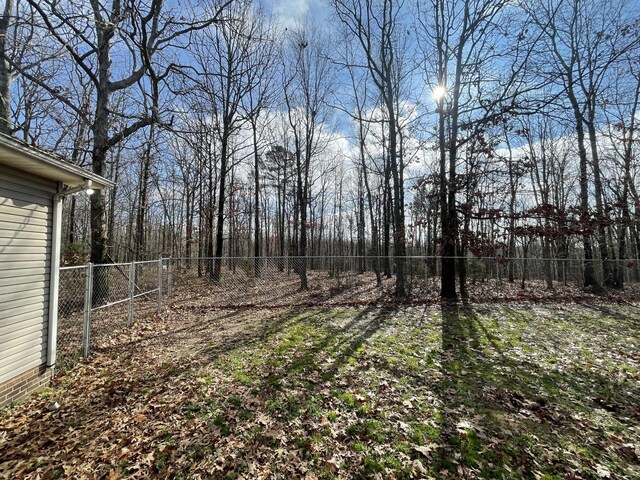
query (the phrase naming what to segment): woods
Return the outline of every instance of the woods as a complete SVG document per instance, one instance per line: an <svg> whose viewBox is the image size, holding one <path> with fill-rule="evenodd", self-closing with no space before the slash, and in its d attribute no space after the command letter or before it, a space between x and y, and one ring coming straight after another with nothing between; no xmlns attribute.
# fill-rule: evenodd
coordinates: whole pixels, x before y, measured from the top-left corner
<svg viewBox="0 0 640 480"><path fill-rule="evenodd" d="M0 473L8 478L417 478L468 479L637 478L640 473L640 316L640 3L636 0L6 0L0 11Z"/></svg>
<svg viewBox="0 0 640 480"><path fill-rule="evenodd" d="M284 257L300 259L292 265L304 290L316 256L372 256L377 278L395 276L395 296L407 296L405 256L427 256L426 269L440 276L440 295L445 298L465 297L470 258L544 258L546 289L561 281L567 258L582 261L583 285L593 291L624 288L624 278L640 278L640 201L638 179L638 108L640 85L640 21L633 1L537 0L532 3L460 0L332 0L326 21L310 16L287 22L262 5L245 0L209 0L181 5L156 0L66 1L7 0L0 21L0 129L32 145L42 146L115 181L117 186L105 195L75 196L65 200L64 231L66 257L101 263L168 256L188 259L186 266L219 283L223 257L283 257L278 268L288 267ZM254 276L260 277L260 262L254 261ZM510 266L508 281L516 281Z"/></svg>

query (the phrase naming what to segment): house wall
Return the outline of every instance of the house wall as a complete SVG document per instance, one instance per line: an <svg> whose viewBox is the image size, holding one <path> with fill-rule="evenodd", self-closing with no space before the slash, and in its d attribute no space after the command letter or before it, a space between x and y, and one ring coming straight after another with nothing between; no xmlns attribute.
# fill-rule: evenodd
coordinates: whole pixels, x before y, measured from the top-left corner
<svg viewBox="0 0 640 480"><path fill-rule="evenodd" d="M48 375L44 368L46 361L48 330L49 284L52 232L52 202L57 186L55 182L42 179L8 167L0 166L0 406L41 386Z"/></svg>
<svg viewBox="0 0 640 480"><path fill-rule="evenodd" d="M43 365L29 370L20 374L6 382L0 385L0 408L7 406L12 402L20 399L27 395L47 386L51 379L51 370Z"/></svg>

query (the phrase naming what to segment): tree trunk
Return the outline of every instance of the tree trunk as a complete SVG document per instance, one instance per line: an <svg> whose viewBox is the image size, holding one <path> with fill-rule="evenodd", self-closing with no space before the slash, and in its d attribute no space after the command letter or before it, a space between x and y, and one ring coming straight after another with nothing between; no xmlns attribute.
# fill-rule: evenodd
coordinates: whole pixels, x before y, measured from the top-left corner
<svg viewBox="0 0 640 480"><path fill-rule="evenodd" d="M11 98L10 94L11 84L11 76L7 56L8 58L10 48L8 44L8 34L12 12L14 5L14 0L5 0L5 5L4 10L0 19L0 133L10 134L12 129L11 120Z"/></svg>
<svg viewBox="0 0 640 480"><path fill-rule="evenodd" d="M185 256L186 258L185 267L188 271L191 267L193 235L195 202L194 190L189 186L185 185L185 214L186 218L185 243Z"/></svg>
<svg viewBox="0 0 640 480"><path fill-rule="evenodd" d="M591 234L588 227L590 225L589 204L588 165L587 151L585 145L585 136L580 108L572 88L570 79L568 91L568 95L571 103L576 123L577 143L578 147L580 175L579 180L580 193L581 221L584 232L582 236L583 240L584 256L584 287L596 290L600 290L601 288L595 277L593 262L593 252L591 238Z"/></svg>
<svg viewBox="0 0 640 480"><path fill-rule="evenodd" d="M283 168L284 172L281 184L278 185L278 191L281 192L281 197L279 197L279 253L278 270L284 273L285 240L285 226L286 204L286 197L287 175L286 162Z"/></svg>
<svg viewBox="0 0 640 480"><path fill-rule="evenodd" d="M261 274L260 267L260 262L259 258L261 254L260 235L260 215L259 194L260 190L259 171L259 160L257 135L255 121L252 125L253 134L254 162L254 244L254 274L255 278L260 278Z"/></svg>
<svg viewBox="0 0 640 480"><path fill-rule="evenodd" d="M604 218L603 191L600 168L599 155L597 147L597 134L594 119L591 118L586 122L591 152L596 206L596 210L598 218L597 235L598 233L598 243L603 270L604 286L612 288L617 288L617 284L609 257L609 253L605 226L603 223Z"/></svg>
<svg viewBox="0 0 640 480"><path fill-rule="evenodd" d="M149 138L145 149L141 167L138 190L138 206L136 218L135 244L134 249L135 254L134 259L139 260L146 259L147 246L146 241L145 231L147 219L148 197L149 178L150 174L151 156L151 151L153 139L153 132Z"/></svg>
<svg viewBox="0 0 640 480"><path fill-rule="evenodd" d="M107 242L104 225L105 215L105 198L102 190L97 190L90 198L91 255L90 259L93 264L105 264L107 256ZM92 154L92 171L100 176L104 174L107 153L108 113L108 95L106 91L99 92L97 98L96 119L93 130L94 138L94 146ZM102 305L107 295L107 280L104 269L94 269L93 290L93 306Z"/></svg>
<svg viewBox="0 0 640 480"><path fill-rule="evenodd" d="M73 194L71 197L69 210L68 215L69 215L68 234L67 240L70 245L76 242L75 234L76 226L75 218L76 210L76 198Z"/></svg>
<svg viewBox="0 0 640 480"><path fill-rule="evenodd" d="M549 237L545 237L542 239L543 245L543 256L546 288L549 290L553 290L553 274L551 254L551 243ZM547 224L547 229L549 229L548 220L546 220Z"/></svg>
<svg viewBox="0 0 640 480"><path fill-rule="evenodd" d="M97 46L98 84L96 90L96 99L94 119L92 130L93 135L92 166L93 172L101 176L105 174L107 155L109 149L110 103L111 92L110 87L111 75L110 42L114 35L114 24L101 25L96 29L97 35ZM95 264L102 264L106 262L107 254L107 240L105 236L105 200L103 191L98 189L90 198L91 250L91 262ZM95 305L101 305L106 297L108 286L104 269L94 269L93 301ZM96 18L97 23L100 18Z"/></svg>
<svg viewBox="0 0 640 480"><path fill-rule="evenodd" d="M387 173L385 173L385 181L383 193L383 244L383 262L384 276L389 279L392 275L389 257L390 255L390 231L391 227L390 194L389 177Z"/></svg>
<svg viewBox="0 0 640 480"><path fill-rule="evenodd" d="M373 199L369 182L365 161L365 145L363 136L361 131L359 146L360 144L360 159L362 164L363 178L367 199L369 213L369 217L371 225L371 247L372 255L374 258L373 267L376 278L376 285L380 286L382 281L381 278L379 258L379 237L377 220L375 218ZM360 129L362 130L362 125L360 125Z"/></svg>
<svg viewBox="0 0 640 480"><path fill-rule="evenodd" d="M458 249L457 253L458 259L458 271L460 290L460 294L463 299L468 298L467 283L467 251L465 242L470 229L470 214L465 213L463 224L463 233L462 238L459 239L458 244ZM471 203L471 198L467 197L467 205Z"/></svg>
<svg viewBox="0 0 640 480"><path fill-rule="evenodd" d="M308 191L306 171L302 164L301 154L298 148L296 154L297 170L297 196L300 219L299 228L299 239L297 255L299 257L296 261L297 267L297 272L300 278L300 286L301 290L308 290L307 267L306 261L307 249L307 197Z"/></svg>
<svg viewBox="0 0 640 480"><path fill-rule="evenodd" d="M213 271L211 273L211 280L219 284L221 277L221 271L223 248L224 220L224 209L226 189L228 142L227 136L223 132L223 138L221 144L221 157L219 184L216 228L215 247L215 259Z"/></svg>
<svg viewBox="0 0 640 480"><path fill-rule="evenodd" d="M521 282L521 289L525 290L525 284L527 276L528 270L528 250L530 242L530 240L526 239L524 244L523 245L523 268Z"/></svg>
<svg viewBox="0 0 640 480"><path fill-rule="evenodd" d="M402 155L398 153L398 128L395 116L395 106L390 95L387 98L387 108L389 116L389 150L390 168L393 181L393 204L394 226L394 253L396 281L395 297L403 297L407 295L405 277L406 249L405 234L403 180L403 164ZM392 86L388 85L389 91L392 91Z"/></svg>
<svg viewBox="0 0 640 480"><path fill-rule="evenodd" d="M441 289L440 294L442 298L449 299L457 299L455 276L455 253L456 229L454 224L455 220L455 209L453 215L449 207L448 192L451 187L447 178L446 131L445 114L441 99L439 102L439 125L438 129L439 137L439 164L440 169L439 176L440 181L439 190L439 197L441 220L442 235L441 262Z"/></svg>
<svg viewBox="0 0 640 480"><path fill-rule="evenodd" d="M363 180L364 173L362 169L360 169L358 190L357 235L357 245L358 267L358 273L362 275L365 271L365 258L366 254L365 239L365 201L364 197L365 195L363 187L364 179Z"/></svg>

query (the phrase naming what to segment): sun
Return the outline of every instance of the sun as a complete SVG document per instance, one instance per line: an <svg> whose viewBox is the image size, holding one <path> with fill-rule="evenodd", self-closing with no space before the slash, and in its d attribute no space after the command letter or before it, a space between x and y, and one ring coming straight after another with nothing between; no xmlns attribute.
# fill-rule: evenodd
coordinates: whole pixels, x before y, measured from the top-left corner
<svg viewBox="0 0 640 480"><path fill-rule="evenodd" d="M441 100L446 96L447 92L447 90L445 86L441 85L438 85L433 88L432 92L432 96L436 101L440 101Z"/></svg>

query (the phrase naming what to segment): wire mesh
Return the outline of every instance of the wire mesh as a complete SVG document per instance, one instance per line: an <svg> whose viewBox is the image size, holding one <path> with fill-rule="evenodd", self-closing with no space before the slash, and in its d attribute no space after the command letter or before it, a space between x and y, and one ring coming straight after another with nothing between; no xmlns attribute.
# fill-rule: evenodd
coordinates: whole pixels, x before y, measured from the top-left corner
<svg viewBox="0 0 640 480"><path fill-rule="evenodd" d="M65 369L73 365L81 358L83 342L83 317L87 270L87 266L60 267L58 306L57 347L57 365L59 369Z"/></svg>
<svg viewBox="0 0 640 480"><path fill-rule="evenodd" d="M158 261L146 261L144 262L135 262L135 285L136 295L153 293L158 287Z"/></svg>
<svg viewBox="0 0 640 480"><path fill-rule="evenodd" d="M64 368L68 364L72 364L84 354L83 345L89 351L96 351L112 345L118 332L133 322L137 318L146 317L152 311L156 311L166 300L169 271L172 265L167 259L160 260L114 264L90 265L79 267L64 267L60 269L59 313L58 336L58 366Z"/></svg>
<svg viewBox="0 0 640 480"><path fill-rule="evenodd" d="M151 310L157 308L159 287L158 283L162 278L160 267L161 261L151 261L135 262L131 264L115 264L94 266L94 276L93 297L91 319L91 349L95 351L110 346L113 342L115 333L133 322L135 318L147 315Z"/></svg>
<svg viewBox="0 0 640 480"><path fill-rule="evenodd" d="M186 301L215 306L244 306L326 304L340 304L369 300L385 293L392 287L390 281L384 278L380 259L360 257L264 257L259 259L251 258L226 258L174 259L172 276L173 298L177 303ZM418 271L412 271L412 280L418 275Z"/></svg>
<svg viewBox="0 0 640 480"><path fill-rule="evenodd" d="M93 289L92 308L95 310L121 302L127 299L129 294L129 264L106 264L104 265L93 265Z"/></svg>
<svg viewBox="0 0 640 480"><path fill-rule="evenodd" d="M60 268L59 316L57 346L59 368L71 365L81 357L84 345L93 351L112 345L117 333L138 319L151 318L150 314L171 303L190 308L321 306L398 303L437 303L440 299L441 275L443 259L439 257L325 257L308 257L176 258L120 264L93 265ZM584 296L585 261L581 258L465 258L451 258L457 278L458 291L472 301L484 302L575 299ZM601 284L624 284L624 290L616 294L635 299L640 298L640 264L637 260L609 261L594 260L591 264L595 278ZM460 277L465 277L466 292L460 291ZM83 319L86 315L89 322L83 333ZM403 297L397 295L400 283L403 287Z"/></svg>
<svg viewBox="0 0 640 480"><path fill-rule="evenodd" d="M442 259L438 257L406 257L399 259L380 257L298 257L224 258L210 258L172 259L172 286L173 300L197 306L229 307L268 306L297 306L311 304L335 305L339 304L380 303L399 300L394 296L401 276L406 300L421 303L436 302L440 299ZM475 301L521 300L578 297L584 295L584 260L580 258L546 259L536 258L488 258L461 257L452 259L458 286L458 292ZM636 260L610 263L611 275L625 283L624 295L633 296L638 294L638 268ZM601 285L605 283L602 262L594 260L592 264L596 278ZM460 275L465 277L466 291L460 291Z"/></svg>
<svg viewBox="0 0 640 480"><path fill-rule="evenodd" d="M146 316L157 309L158 305L159 279L158 272L159 270L158 261L147 261L143 262L136 262L133 270L135 274L132 281L133 305L132 303L133 315L133 322L137 318L141 318Z"/></svg>
<svg viewBox="0 0 640 480"><path fill-rule="evenodd" d="M322 304L330 305L376 301L387 296L394 291L396 267L391 261L389 275L385 275L383 259L367 257L265 257L257 259L253 258L191 259L173 259L173 299L177 302L187 302L216 306L264 306ZM405 278L409 293L417 294L426 289L432 290L434 282L426 276L426 269L421 259L405 259Z"/></svg>

